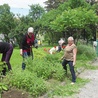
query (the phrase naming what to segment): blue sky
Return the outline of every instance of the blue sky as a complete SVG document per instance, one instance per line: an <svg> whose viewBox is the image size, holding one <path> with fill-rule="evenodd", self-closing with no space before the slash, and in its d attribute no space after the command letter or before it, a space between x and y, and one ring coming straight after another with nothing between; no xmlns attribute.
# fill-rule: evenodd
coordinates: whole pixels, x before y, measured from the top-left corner
<svg viewBox="0 0 98 98"><path fill-rule="evenodd" d="M0 0L0 5L2 5L6 3L7 4L11 7L11 12L13 12L15 14L27 15L28 13L30 8L29 5L36 4L40 4L43 8L45 6L44 2L48 0Z"/></svg>
<svg viewBox="0 0 98 98"><path fill-rule="evenodd" d="M29 9L27 8L11 8L11 10L9 10L15 14L15 15L18 14L23 15L27 15L29 13Z"/></svg>

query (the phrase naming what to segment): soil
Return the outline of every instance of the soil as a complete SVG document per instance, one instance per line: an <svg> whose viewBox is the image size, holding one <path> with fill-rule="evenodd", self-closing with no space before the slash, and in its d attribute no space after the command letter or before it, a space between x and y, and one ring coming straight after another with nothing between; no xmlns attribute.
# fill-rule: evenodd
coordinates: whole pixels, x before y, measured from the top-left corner
<svg viewBox="0 0 98 98"><path fill-rule="evenodd" d="M11 90L5 91L2 93L2 98L30 98L28 93L25 92L21 90L13 89L9 89Z"/></svg>

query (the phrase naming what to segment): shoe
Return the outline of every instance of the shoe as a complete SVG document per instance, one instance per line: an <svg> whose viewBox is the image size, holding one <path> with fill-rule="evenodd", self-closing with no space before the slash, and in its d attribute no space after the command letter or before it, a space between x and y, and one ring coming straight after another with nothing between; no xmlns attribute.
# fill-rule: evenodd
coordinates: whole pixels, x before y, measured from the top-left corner
<svg viewBox="0 0 98 98"><path fill-rule="evenodd" d="M71 85L74 85L75 83L76 82L72 82Z"/></svg>
<svg viewBox="0 0 98 98"><path fill-rule="evenodd" d="M25 70L26 66L26 64L24 63L22 63L22 70Z"/></svg>

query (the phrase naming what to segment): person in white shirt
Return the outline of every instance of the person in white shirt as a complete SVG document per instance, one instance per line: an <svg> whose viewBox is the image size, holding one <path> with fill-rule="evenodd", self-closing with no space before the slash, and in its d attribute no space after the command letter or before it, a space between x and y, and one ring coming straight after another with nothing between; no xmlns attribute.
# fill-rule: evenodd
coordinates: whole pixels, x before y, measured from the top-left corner
<svg viewBox="0 0 98 98"><path fill-rule="evenodd" d="M56 52L61 52L59 50L59 46L56 46L52 47L49 51L48 50L49 54L54 54ZM61 49L64 49L66 46L64 42L61 47Z"/></svg>
<svg viewBox="0 0 98 98"><path fill-rule="evenodd" d="M49 50L50 55L51 54L52 54L56 52L57 50L58 52L59 47L57 46L53 47Z"/></svg>

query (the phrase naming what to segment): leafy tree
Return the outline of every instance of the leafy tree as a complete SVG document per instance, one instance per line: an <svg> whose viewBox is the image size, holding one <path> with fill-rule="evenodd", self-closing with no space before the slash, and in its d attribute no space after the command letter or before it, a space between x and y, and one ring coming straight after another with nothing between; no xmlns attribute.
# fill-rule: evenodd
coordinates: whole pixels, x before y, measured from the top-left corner
<svg viewBox="0 0 98 98"><path fill-rule="evenodd" d="M44 8L42 7L38 4L34 5L31 5L30 8L28 16L32 22L31 25L33 22L34 31L36 37L36 35L39 31L40 33L40 26L39 19L41 19L41 18L45 12Z"/></svg>
<svg viewBox="0 0 98 98"><path fill-rule="evenodd" d="M34 22L38 19L42 17L43 13L45 13L45 11L43 7L42 7L38 4L34 5L31 5L30 7L29 16L31 17Z"/></svg>
<svg viewBox="0 0 98 98"><path fill-rule="evenodd" d="M65 2L58 7L57 9L53 9L48 12L44 15L43 16L41 19L41 20L40 24L45 33L49 38L47 39L58 40L58 38L63 37L61 36L66 37L67 37L71 35L74 35L75 38L79 38L80 37L85 39L89 39L93 37L94 37L95 40L96 38L95 39L96 33L97 17L95 11L94 11L97 6L92 6L84 0L67 0L69 1ZM79 10L79 14L78 12Z"/></svg>
<svg viewBox="0 0 98 98"><path fill-rule="evenodd" d="M73 8L82 7L86 7L88 5L86 1L85 3L85 0L69 0L69 5L73 10Z"/></svg>
<svg viewBox="0 0 98 98"><path fill-rule="evenodd" d="M33 22L31 18L28 16L21 16L23 17L18 16L18 18L14 18L15 23L15 27L14 32L10 33L9 36L11 38L15 38L17 42L18 45L20 45L22 37L26 32L27 34L27 31L28 27L33 26Z"/></svg>
<svg viewBox="0 0 98 98"><path fill-rule="evenodd" d="M67 12L66 10L60 15L52 22L51 21L51 25L50 25L53 30L61 32L65 31L69 33L67 33L69 37L71 35L72 35L78 38L82 36L79 35L81 35L81 31L84 29L87 31L86 36L87 34L89 38L92 34L91 33L90 31L89 33L90 28L90 24L91 25L97 26L95 25L98 24L98 17L94 11L93 10L89 10L85 8L81 8L82 7L74 9L69 9Z"/></svg>
<svg viewBox="0 0 98 98"><path fill-rule="evenodd" d="M5 5L1 5L0 8L0 33L3 33L5 38L5 41L8 42L9 42L9 39L8 34L12 32L13 32L14 28L15 28L14 19L13 20L14 14L10 12L10 8L8 4L3 4Z"/></svg>
<svg viewBox="0 0 98 98"><path fill-rule="evenodd" d="M94 9L97 14L98 16L98 2L96 2L93 6L92 5L93 11Z"/></svg>
<svg viewBox="0 0 98 98"><path fill-rule="evenodd" d="M47 11L51 11L50 10L58 8L58 6L68 0L46 0L48 1L44 2L46 5L46 7L45 7Z"/></svg>
<svg viewBox="0 0 98 98"><path fill-rule="evenodd" d="M45 35L47 32L47 36L50 37L47 39L54 40L55 41L56 39L56 41L59 40L60 37L65 37L65 31L64 30L62 31L57 31L56 29L52 29L51 25L50 27L51 22L53 22L56 18L57 17L61 15L63 11L64 13L65 9L67 11L73 8L75 8L75 6L71 3L74 1L70 0L66 1L68 2L64 2L64 4L61 4L57 9L53 9L48 12L44 15L43 16L41 19L41 20L40 24L44 32L46 32ZM87 3L83 1L85 0L82 0L78 3L81 4L76 7L80 6L84 6L83 7L90 5ZM75 0L74 3L75 4L77 4L77 0ZM49 0L52 2L54 1ZM56 28L58 29L61 27Z"/></svg>
<svg viewBox="0 0 98 98"><path fill-rule="evenodd" d="M42 16L42 19L41 17L39 24L40 22L41 30L42 34L44 32L48 38L46 38L52 42L52 43L57 41L58 40L61 35L62 37L62 34L60 34L51 29L51 27L49 26L51 22L55 19L58 13L60 13L59 10L54 10L56 9L49 11L49 12ZM57 36L57 34L58 34L58 35Z"/></svg>
<svg viewBox="0 0 98 98"><path fill-rule="evenodd" d="M34 33L37 33L38 32L40 27L39 24L38 25L36 21L41 18L42 14L45 12L43 8L41 6L37 5L32 5L30 6L31 8L29 14L27 16L23 16L17 15L18 16L14 18L15 26L15 28L13 32L10 32L8 36L10 37L8 38L11 38L12 40L12 38L16 40L18 45L20 45L21 39L24 34L27 33L28 26L29 28L30 26L34 27Z"/></svg>

